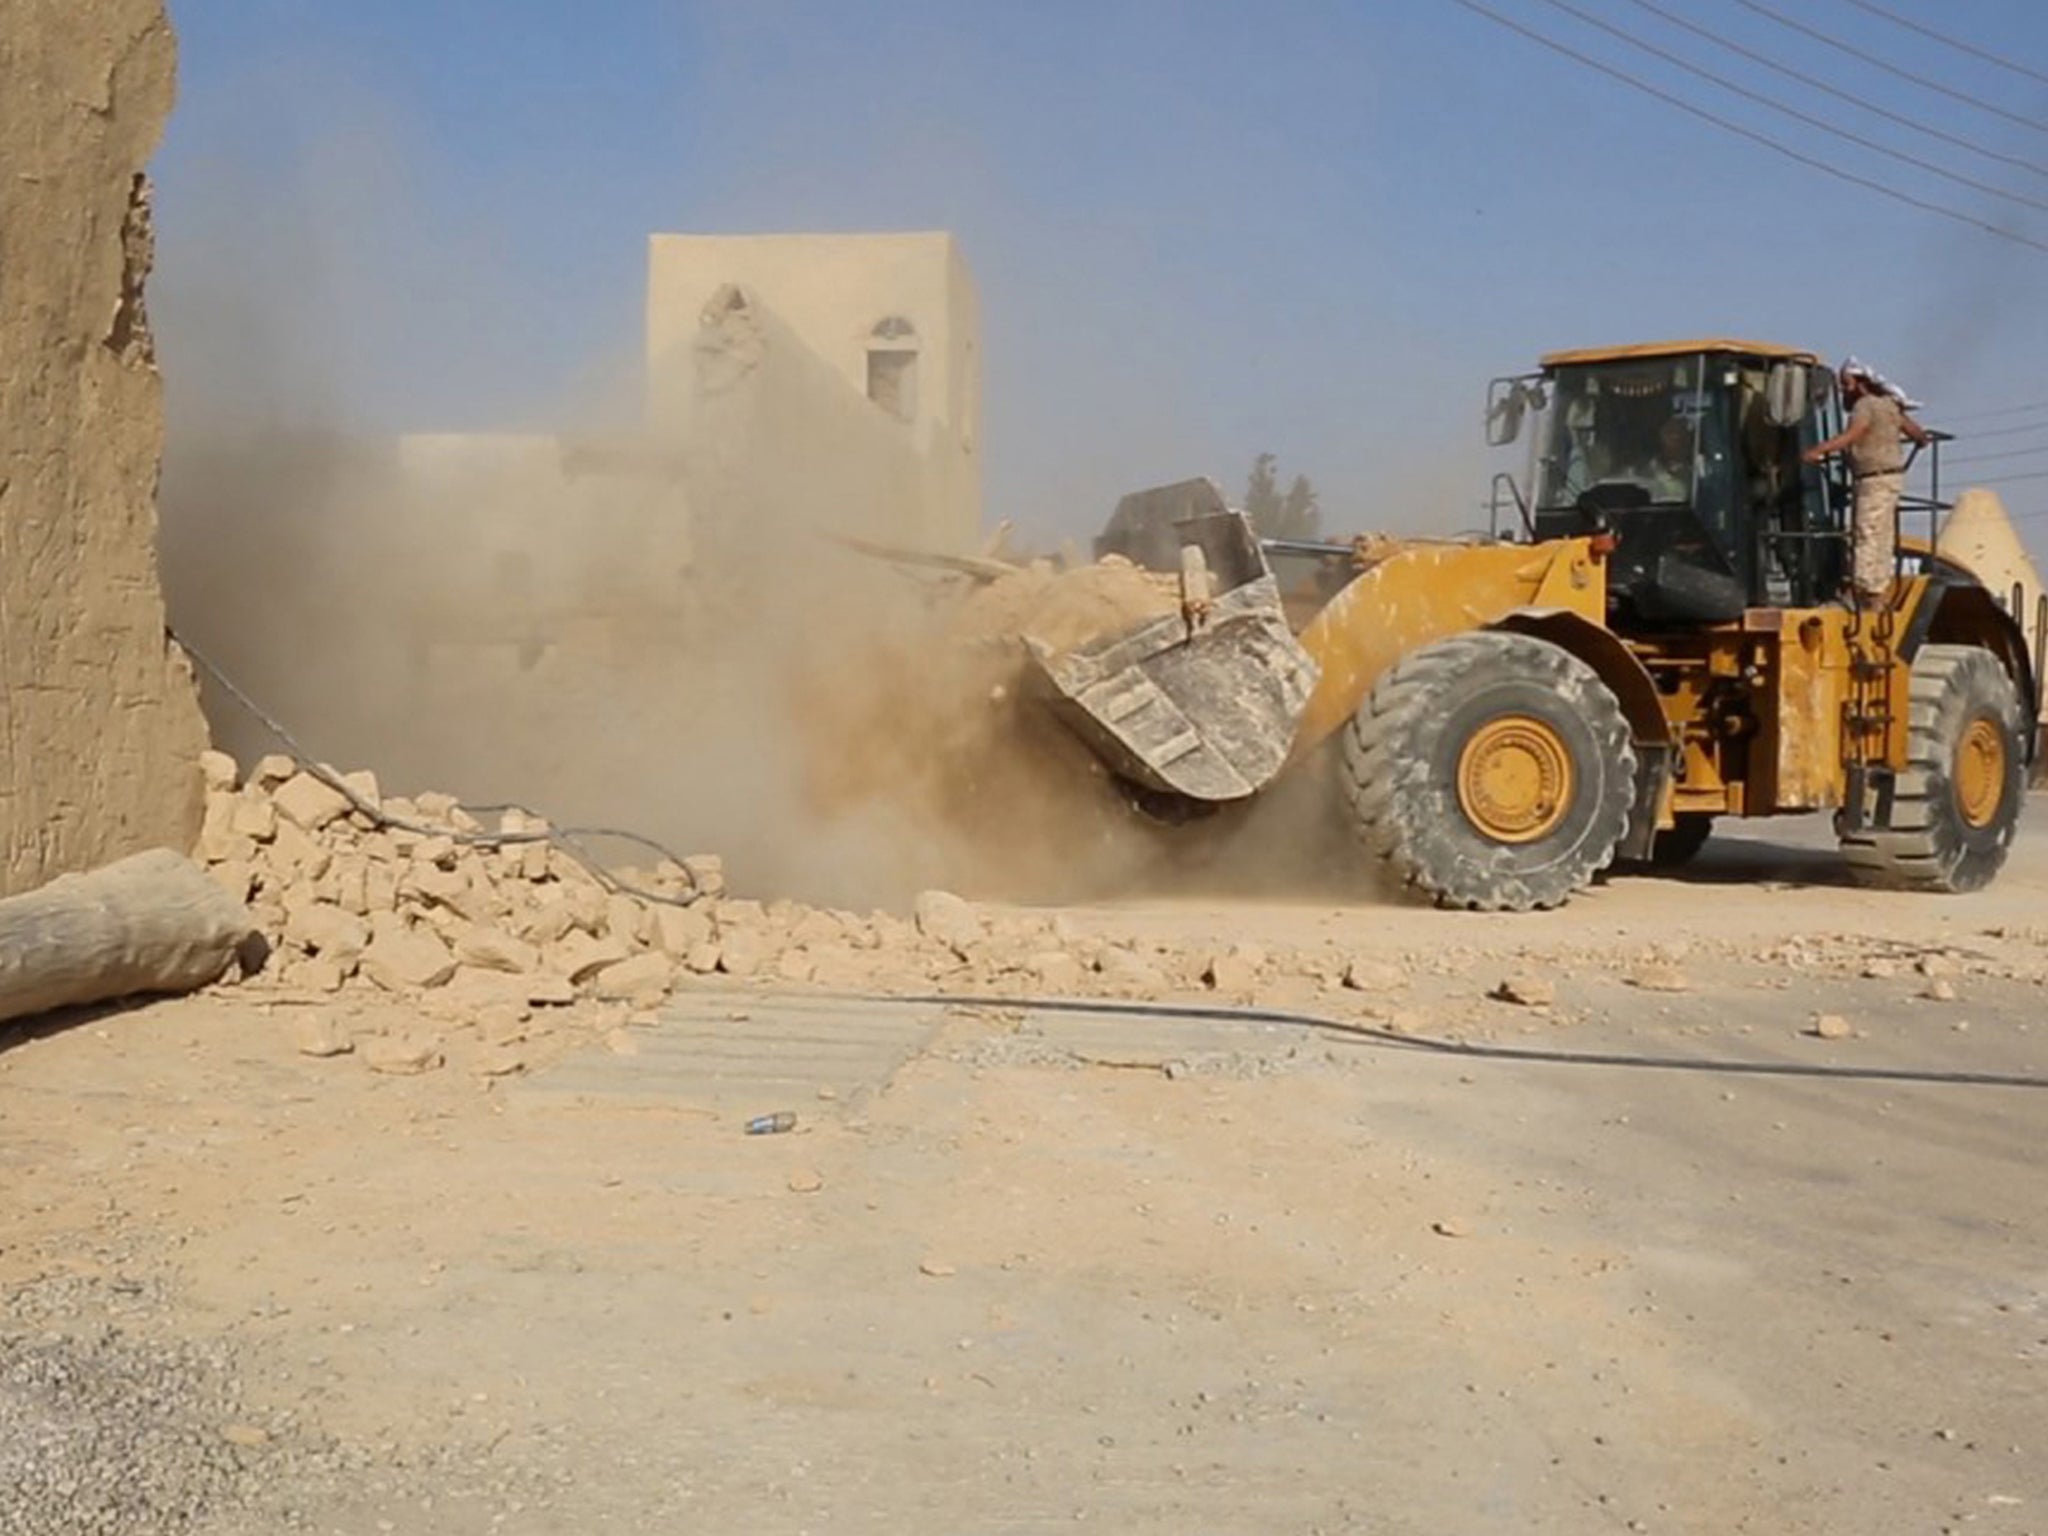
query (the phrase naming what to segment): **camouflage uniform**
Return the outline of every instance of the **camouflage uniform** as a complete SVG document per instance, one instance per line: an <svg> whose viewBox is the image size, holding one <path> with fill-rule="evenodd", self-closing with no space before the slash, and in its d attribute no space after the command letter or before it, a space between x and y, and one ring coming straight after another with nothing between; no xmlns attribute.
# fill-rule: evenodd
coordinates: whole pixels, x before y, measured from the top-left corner
<svg viewBox="0 0 2048 1536"><path fill-rule="evenodd" d="M1868 430L1848 449L1854 482L1852 582L1865 606L1887 602L1896 570L1896 514L1903 484L1902 409L1897 401L1883 394L1869 393L1856 402L1849 422L1869 421Z"/></svg>

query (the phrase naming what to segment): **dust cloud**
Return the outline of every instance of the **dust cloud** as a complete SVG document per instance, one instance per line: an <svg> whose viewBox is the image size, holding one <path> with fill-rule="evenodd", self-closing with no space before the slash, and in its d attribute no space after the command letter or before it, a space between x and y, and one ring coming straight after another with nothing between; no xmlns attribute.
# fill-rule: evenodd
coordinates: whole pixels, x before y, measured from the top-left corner
<svg viewBox="0 0 2048 1536"><path fill-rule="evenodd" d="M228 222L216 233L190 221L165 251L166 372L172 419L162 497L162 562L174 630L296 736L307 754L344 768L373 767L387 792L450 791L472 804L522 803L564 826L628 829L683 852L721 852L739 892L843 905L893 905L931 884L991 897L1065 899L1153 882L1162 839L1134 816L1086 751L1024 695L1020 626L1038 619L1056 587L1044 565L988 586L854 553L838 539L890 526L889 483L849 484L830 461L759 466L686 449L614 407L558 410L585 431L389 436L349 420L321 332L349 314L318 283L318 263L294 275L266 269ZM203 697L217 742L247 764L280 744L229 692L209 680ZM594 394L614 406L637 391L612 377Z"/></svg>
<svg viewBox="0 0 2048 1536"><path fill-rule="evenodd" d="M734 548L662 560L660 532L688 509L700 529L718 508L688 508L682 483L628 479L624 507L594 508L586 485L546 475L434 474L399 453L331 438L261 437L176 445L165 484L164 563L175 628L328 762L375 767L387 790L449 789L473 804L529 804L561 825L628 829L687 851L722 852L739 890L847 905L897 903L924 885L947 884L984 895L1072 895L1117 881L1122 808L1084 750L1020 696L1023 653L1014 634L977 626L991 600L856 556L831 542L829 528L755 528ZM276 744L231 698L209 686L205 699L217 740L245 762ZM541 440L513 459L540 469L560 450Z"/></svg>
<svg viewBox="0 0 2048 1536"><path fill-rule="evenodd" d="M842 905L897 905L929 885L985 897L1052 901L1190 886L1236 846L1233 880L1298 878L1302 863L1261 838L1306 792L1179 829L1149 823L1026 689L1019 630L1137 615L1101 587L1058 590L1045 563L991 585L852 553L839 536L888 537L906 481L886 466L848 475L844 459L760 429L676 431L653 413L651 381L623 341L599 348L574 381L518 375L518 353L490 342L491 320L526 313L535 297L471 256L482 243L415 205L394 166L390 133L347 122L306 156L297 196L279 196L277 169L217 164L201 200L167 210L155 290L170 428L162 496L162 566L174 630L294 734L308 756L343 768L372 767L388 792L450 791L472 805L525 804L562 826L626 829L684 852L722 853L740 893ZM216 741L247 764L279 743L224 687L208 681L202 695ZM420 399L460 400L451 432L377 391L415 358L433 375ZM1036 540L1047 551L1108 516L1069 509ZM464 260L459 304L422 303L452 286L448 252ZM360 164L334 146L354 138L379 147ZM812 377L789 385L806 399L823 387Z"/></svg>

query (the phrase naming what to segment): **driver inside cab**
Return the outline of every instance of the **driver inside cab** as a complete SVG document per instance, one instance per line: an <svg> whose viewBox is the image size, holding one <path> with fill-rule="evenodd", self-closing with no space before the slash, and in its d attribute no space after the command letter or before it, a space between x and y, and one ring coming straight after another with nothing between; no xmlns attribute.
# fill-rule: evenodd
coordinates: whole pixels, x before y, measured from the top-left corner
<svg viewBox="0 0 2048 1536"><path fill-rule="evenodd" d="M1648 486L1653 503L1681 503L1689 500L1692 488L1693 427L1684 417L1674 415L1666 421L1660 430L1656 450L1645 470L1638 476Z"/></svg>

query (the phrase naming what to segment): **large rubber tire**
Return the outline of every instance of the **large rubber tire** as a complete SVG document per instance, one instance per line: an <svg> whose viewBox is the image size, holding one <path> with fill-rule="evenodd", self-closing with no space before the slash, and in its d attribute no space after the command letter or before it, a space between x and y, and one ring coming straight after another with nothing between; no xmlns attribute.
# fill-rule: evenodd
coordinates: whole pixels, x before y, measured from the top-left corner
<svg viewBox="0 0 2048 1536"><path fill-rule="evenodd" d="M1343 738L1344 787L1358 834L1395 880L1442 905L1477 910L1523 911L1560 905L1611 862L1632 811L1636 763L1629 728L1616 698L1590 667L1569 652L1540 639L1503 632L1475 632L1432 644L1409 655L1383 675L1353 719ZM1468 813L1460 791L1461 761L1469 744L1517 717L1539 723L1568 756L1570 788L1540 836L1510 841L1491 835Z"/></svg>
<svg viewBox="0 0 2048 1536"><path fill-rule="evenodd" d="M1907 763L1895 778L1889 828L1843 834L1840 847L1859 878L1887 887L1950 893L1974 891L1990 883L2005 862L2023 804L2025 767L2022 709L2018 691L2003 665L1991 652L1974 646L1927 645L1915 656L1910 679ZM1974 770L1959 783L1959 754L1975 755ZM1986 750L1995 741L2000 757L1989 771L1985 766Z"/></svg>

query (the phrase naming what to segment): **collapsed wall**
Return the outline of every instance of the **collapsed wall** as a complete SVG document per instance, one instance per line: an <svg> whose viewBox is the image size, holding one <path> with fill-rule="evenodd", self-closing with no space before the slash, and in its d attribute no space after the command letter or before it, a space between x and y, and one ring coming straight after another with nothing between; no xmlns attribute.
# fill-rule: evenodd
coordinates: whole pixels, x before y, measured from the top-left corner
<svg viewBox="0 0 2048 1536"><path fill-rule="evenodd" d="M725 285L706 307L693 347L687 453L700 556L741 612L754 612L764 603L790 603L789 583L814 573L821 539L837 535L918 546L928 539L923 514L928 469L899 426L816 357L764 302L737 285Z"/></svg>
<svg viewBox="0 0 2048 1536"><path fill-rule="evenodd" d="M162 394L142 294L152 254L149 190L142 173L174 99L175 44L161 0L9 0L0 34L0 387L0 895L151 846L190 847L200 822L201 790L197 761L206 739L189 670L168 644L156 559L155 489L163 442Z"/></svg>

